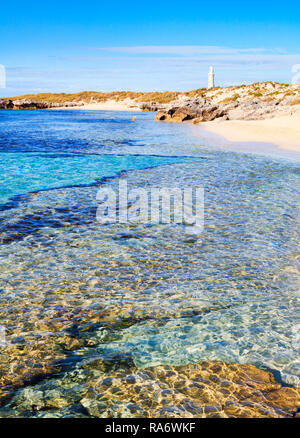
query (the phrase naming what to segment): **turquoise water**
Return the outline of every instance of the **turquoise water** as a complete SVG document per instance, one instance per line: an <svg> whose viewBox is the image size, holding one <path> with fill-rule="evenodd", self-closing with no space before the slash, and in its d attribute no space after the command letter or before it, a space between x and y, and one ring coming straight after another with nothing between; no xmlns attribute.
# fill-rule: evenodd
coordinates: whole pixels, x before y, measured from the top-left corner
<svg viewBox="0 0 300 438"><path fill-rule="evenodd" d="M141 125L132 123L129 113L114 114L110 112L102 113L94 112L90 113L73 111L66 113L60 111L56 112L23 111L17 114L13 111L1 111L0 116L0 151L1 155L0 170L2 176L0 188L0 204L4 203L18 195L23 195L33 191L84 184L91 184L99 181L105 177L113 177L124 171L150 167L172 163L177 161L186 162L192 159L185 156L184 148L180 150L176 136L174 147L168 143L169 138L168 130L162 129L160 135L153 145L151 134L149 140L140 137L142 133Z"/></svg>
<svg viewBox="0 0 300 438"><path fill-rule="evenodd" d="M165 157L141 155L140 156L130 155L118 155L72 154L67 155L62 153L55 154L47 153L38 154L34 153L11 152L13 153L2 153L1 156L0 170L2 177L0 188L0 203L5 203L17 195L23 195L30 192L68 186L77 185L90 184L101 181L104 177L112 177L117 175L121 172L136 169L141 169L154 166L174 163L179 161L184 162L191 161L191 158L181 157Z"/></svg>
<svg viewBox="0 0 300 438"><path fill-rule="evenodd" d="M1 190L0 233L0 317L6 331L6 345L0 352L1 373L6 376L7 399L0 410L0 415L46 416L54 412L44 406L40 413L33 412L27 402L55 390L66 403L55 409L56 416L75 416L88 415L77 407L90 391L92 383L103 371L86 371L85 364L94 359L129 358L139 368L164 364L180 365L207 360L248 363L273 372L279 382L290 385L300 385L299 332L299 283L300 260L299 233L300 167L298 163L260 156L222 151L203 146L200 139L191 134L191 126L155 123L152 114L137 114L137 122L131 122L132 113L57 111L16 112L2 111L0 116ZM205 186L205 228L199 235L187 235L182 224L118 224L101 226L96 220L96 191L105 184L117 188L121 170L130 188Z"/></svg>

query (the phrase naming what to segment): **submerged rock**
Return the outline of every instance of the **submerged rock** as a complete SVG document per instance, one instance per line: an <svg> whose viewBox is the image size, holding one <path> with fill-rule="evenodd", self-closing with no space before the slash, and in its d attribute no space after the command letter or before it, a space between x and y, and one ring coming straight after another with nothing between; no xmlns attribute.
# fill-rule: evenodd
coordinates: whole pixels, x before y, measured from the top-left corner
<svg viewBox="0 0 300 438"><path fill-rule="evenodd" d="M219 362L208 361L203 363L180 366L158 366L142 370L133 367L130 374L122 372L116 372L95 381L88 382L90 389L80 402L88 411L91 416L98 417L126 417L225 417L292 417L296 415L300 404L300 388L283 387L275 381L274 376L269 372L261 370L252 365L226 364Z"/></svg>
<svg viewBox="0 0 300 438"><path fill-rule="evenodd" d="M123 370L128 370L135 366L134 365L133 359L131 354L112 354L109 356L105 355L105 358L98 356L87 359L83 361L79 364L79 367L90 370L96 370L101 371L105 373L114 371L122 369Z"/></svg>
<svg viewBox="0 0 300 438"><path fill-rule="evenodd" d="M56 380L43 382L20 389L6 406L0 409L0 416L53 417L85 417L114 418L139 417L153 418L162 417L168 418L241 417L256 418L271 417L278 418L299 416L300 398L300 388L284 387L275 381L274 376L269 372L261 370L252 365L228 364L218 361L208 361L196 364L177 366L162 365L138 370L130 360L125 367L105 367L105 373L78 370L66 373L58 385ZM118 357L115 362L120 365Z"/></svg>

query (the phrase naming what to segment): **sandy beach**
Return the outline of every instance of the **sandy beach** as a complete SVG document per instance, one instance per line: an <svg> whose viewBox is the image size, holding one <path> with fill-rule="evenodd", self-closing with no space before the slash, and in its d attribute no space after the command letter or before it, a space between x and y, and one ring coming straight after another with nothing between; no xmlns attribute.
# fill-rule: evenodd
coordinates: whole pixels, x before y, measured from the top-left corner
<svg viewBox="0 0 300 438"><path fill-rule="evenodd" d="M300 110L296 114L289 116L284 116L261 120L254 120L246 121L242 120L222 121L214 121L201 124L201 129L205 131L222 137L223 140L232 143L256 143L273 144L279 148L291 151L300 152Z"/></svg>
<svg viewBox="0 0 300 438"><path fill-rule="evenodd" d="M52 110L83 110L106 111L141 111L140 107L136 103L134 100L128 99L124 99L126 100L118 101L112 100L108 100L104 102L91 103L78 106L59 107L55 108L49 108Z"/></svg>

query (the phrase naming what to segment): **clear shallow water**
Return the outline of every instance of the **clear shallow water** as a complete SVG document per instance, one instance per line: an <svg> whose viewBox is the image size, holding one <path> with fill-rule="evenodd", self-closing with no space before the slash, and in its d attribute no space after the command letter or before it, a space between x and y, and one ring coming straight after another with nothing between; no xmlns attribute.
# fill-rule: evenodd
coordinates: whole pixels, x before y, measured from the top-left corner
<svg viewBox="0 0 300 438"><path fill-rule="evenodd" d="M0 203L4 204L17 195L24 195L34 191L43 190L74 185L92 184L96 182L100 182L103 178L116 176L122 172L130 170L157 166L179 161L184 162L191 161L191 158L181 157L165 157L142 155L120 155L72 154L56 153L58 154L44 153L39 154L33 153L1 153L0 171L2 176L2 183L0 187Z"/></svg>
<svg viewBox="0 0 300 438"><path fill-rule="evenodd" d="M184 149L179 152L178 143L174 148L165 142L172 140L168 130L162 129L157 141L153 144L145 139L141 138L143 129L142 124L131 123L131 113L107 113L72 111L66 113L62 111L34 111L20 112L17 116L14 111L1 111L0 116L1 137L0 146L1 159L0 166L0 172L2 176L0 190L0 203L4 204L15 196L28 193L34 191L74 185L90 184L101 181L104 177L113 177L124 171L151 167L179 161L184 162L191 160L184 155Z"/></svg>
<svg viewBox="0 0 300 438"><path fill-rule="evenodd" d="M84 371L84 363L96 357L106 358L129 355L139 368L168 363L174 365L220 359L226 362L250 363L274 372L278 380L294 385L300 384L299 361L299 188L300 170L298 164L243 154L226 153L201 147L196 138L189 135L189 126L154 123L152 114L139 114L136 124L130 122L132 115L125 113L94 113L72 111L68 112L0 112L0 136L2 163L10 192L2 194L6 209L1 210L0 225L2 243L0 253L1 299L1 319L7 330L7 347L1 350L1 372L14 369L10 381L11 387L26 378L30 379L43 369L53 377L31 385L32 394L59 388L65 399L72 399L75 386L80 400L87 390L91 376ZM121 170L129 170L127 176L130 187L205 185L205 231L191 239L180 225L126 225L101 226L95 221L97 181L105 176L114 176ZM3 412L31 415L24 407L24 390L11 394ZM74 407L59 410L60 415L77 415ZM38 177L32 180L19 171L24 168ZM23 365L27 374L19 370L16 364ZM10 195L26 194L8 201ZM108 184L119 183L117 177ZM9 167L3 164L9 156Z"/></svg>

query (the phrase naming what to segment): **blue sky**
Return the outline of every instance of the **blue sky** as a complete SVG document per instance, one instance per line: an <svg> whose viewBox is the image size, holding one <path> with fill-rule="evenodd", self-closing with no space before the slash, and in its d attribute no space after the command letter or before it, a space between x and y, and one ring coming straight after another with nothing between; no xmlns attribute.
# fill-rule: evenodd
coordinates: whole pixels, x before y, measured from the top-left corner
<svg viewBox="0 0 300 438"><path fill-rule="evenodd" d="M209 65L215 65L217 85L223 86L269 80L290 83L292 79L291 67L295 64L300 64L300 2L255 1L249 2L223 1L150 1L62 1L53 0L46 3L39 1L22 1L1 3L0 38L0 63L6 67L6 89L0 88L0 96L11 96L25 93L46 92L75 92L85 90L107 91L116 90L150 91L155 90L190 90L206 86Z"/></svg>

